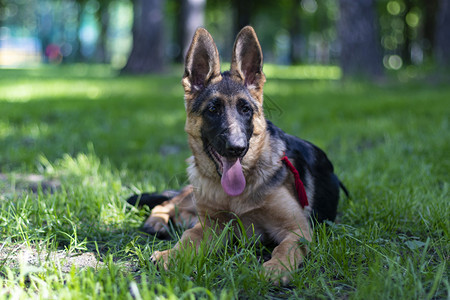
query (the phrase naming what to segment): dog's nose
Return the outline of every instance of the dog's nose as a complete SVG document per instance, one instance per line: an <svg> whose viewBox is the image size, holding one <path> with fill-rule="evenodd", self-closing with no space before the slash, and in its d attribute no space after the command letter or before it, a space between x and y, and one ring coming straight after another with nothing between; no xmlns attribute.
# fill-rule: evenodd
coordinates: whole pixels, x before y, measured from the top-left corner
<svg viewBox="0 0 450 300"><path fill-rule="evenodd" d="M237 138L239 139L227 140L225 147L228 156L235 157L241 157L244 153L245 152L247 147L247 143L245 139L243 138Z"/></svg>

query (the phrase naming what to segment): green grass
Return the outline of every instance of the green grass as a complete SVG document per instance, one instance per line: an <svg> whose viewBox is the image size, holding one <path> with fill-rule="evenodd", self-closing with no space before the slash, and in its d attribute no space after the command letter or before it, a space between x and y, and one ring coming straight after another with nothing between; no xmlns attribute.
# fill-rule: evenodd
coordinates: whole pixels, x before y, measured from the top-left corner
<svg viewBox="0 0 450 300"><path fill-rule="evenodd" d="M271 66L265 90L266 115L287 132L309 140L324 149L334 164L336 172L351 192L353 198L341 200L337 222L315 228L310 254L300 268L294 272L292 284L287 287L276 287L265 281L261 272L261 259L268 254L263 247L250 241L240 240L223 248L219 247L224 235L217 235L212 242L202 246L203 255L195 256L189 250L179 257L171 270L160 272L148 261L152 251L170 248L173 243L139 233L138 228L149 212L145 209L139 210L126 204L124 198L135 192L178 188L186 183L185 160L189 153L183 128L185 117L180 72L162 76L118 77L103 66L79 66L58 68L47 67L33 70L0 70L0 173L0 261L0 298L119 299L229 298L446 299L450 296L449 272L450 218L449 192L450 148L450 87L417 82L376 86L363 83L290 79L272 74L276 67ZM40 174L48 180L59 180L60 186L53 194L43 189L32 192L23 178L27 174ZM88 254L98 259L88 268L74 261Z"/></svg>

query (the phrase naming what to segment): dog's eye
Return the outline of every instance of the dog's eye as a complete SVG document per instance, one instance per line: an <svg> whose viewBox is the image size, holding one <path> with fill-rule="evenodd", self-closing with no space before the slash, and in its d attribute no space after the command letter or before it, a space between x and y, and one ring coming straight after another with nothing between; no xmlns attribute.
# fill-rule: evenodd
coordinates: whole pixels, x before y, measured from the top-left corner
<svg viewBox="0 0 450 300"><path fill-rule="evenodd" d="M218 108L214 105L209 105L208 110L210 113L216 114L218 112Z"/></svg>
<svg viewBox="0 0 450 300"><path fill-rule="evenodd" d="M250 112L250 107L246 106L242 107L241 111L244 113L246 113Z"/></svg>
<svg viewBox="0 0 450 300"><path fill-rule="evenodd" d="M248 101L242 98L241 98L239 99L238 100L237 105L239 113L246 115L253 113L251 112L253 111L251 106Z"/></svg>
<svg viewBox="0 0 450 300"><path fill-rule="evenodd" d="M250 106L248 105L242 105L240 111L241 109L241 113L246 114L250 113L252 110Z"/></svg>

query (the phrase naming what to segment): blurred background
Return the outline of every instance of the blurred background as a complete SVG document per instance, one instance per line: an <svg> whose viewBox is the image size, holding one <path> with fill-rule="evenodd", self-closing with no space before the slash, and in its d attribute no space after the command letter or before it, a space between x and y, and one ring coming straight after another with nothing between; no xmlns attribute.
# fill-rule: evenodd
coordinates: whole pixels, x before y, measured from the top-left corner
<svg viewBox="0 0 450 300"><path fill-rule="evenodd" d="M450 59L450 6L448 0L285 0L278 1L260 0L239 1L197 0L0 0L0 68L32 67L44 64L62 64L85 63L108 64L113 68L125 73L153 73L164 72L175 63L181 63L195 29L199 26L205 26L214 37L224 61L229 61L235 35L243 26L250 24L254 26L261 42L266 62L284 65L329 65L340 66L344 75L361 75L371 78L378 78L389 70L404 70L405 76L415 77L419 69L449 66Z"/></svg>

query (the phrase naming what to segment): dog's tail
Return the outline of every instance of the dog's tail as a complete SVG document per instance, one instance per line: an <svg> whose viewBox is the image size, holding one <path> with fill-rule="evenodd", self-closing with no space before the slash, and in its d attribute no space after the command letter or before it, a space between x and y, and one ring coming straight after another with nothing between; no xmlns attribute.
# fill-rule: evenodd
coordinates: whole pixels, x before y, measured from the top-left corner
<svg viewBox="0 0 450 300"><path fill-rule="evenodd" d="M181 192L179 191L170 190L157 194L159 193L148 193L136 194L131 196L126 200L130 205L142 207L143 206L147 206L151 209L158 205L162 204L162 203L171 199L176 196Z"/></svg>
<svg viewBox="0 0 450 300"><path fill-rule="evenodd" d="M344 184L339 180L339 185L340 187L343 191L348 199L351 199L351 196Z"/></svg>

